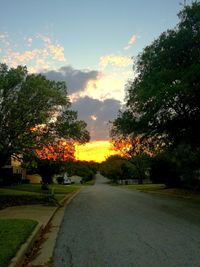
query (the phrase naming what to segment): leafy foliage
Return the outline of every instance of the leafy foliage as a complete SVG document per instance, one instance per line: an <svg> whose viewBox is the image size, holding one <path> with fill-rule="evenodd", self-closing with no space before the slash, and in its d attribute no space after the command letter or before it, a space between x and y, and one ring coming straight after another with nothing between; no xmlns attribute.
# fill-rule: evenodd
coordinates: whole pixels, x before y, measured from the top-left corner
<svg viewBox="0 0 200 267"><path fill-rule="evenodd" d="M137 179L137 171L134 165L131 163L125 158L120 156L115 155L107 158L107 160L101 163L100 170L101 173L108 178L113 182L118 183L120 179L121 180L132 179Z"/></svg>
<svg viewBox="0 0 200 267"><path fill-rule="evenodd" d="M151 180L155 183L165 183L169 187L177 187L182 186L186 187L190 189L200 189L199 177L200 175L200 148L194 149L191 145L181 144L175 148L171 149L157 155L151 159L151 163L150 176Z"/></svg>
<svg viewBox="0 0 200 267"><path fill-rule="evenodd" d="M151 45L146 47L138 57L136 66L137 76L133 82L129 84L127 99L127 108L124 112L120 114L118 119L113 123L117 125L118 131L126 135L130 134L134 132L137 134L145 134L149 136L159 135L166 136L170 143L179 142L182 140L195 143L200 143L198 122L200 121L200 101L199 88L200 64L199 60L200 56L200 48L199 44L200 34L200 3L194 2L191 6L187 6L180 12L179 16L181 20L175 29L166 31L156 40Z"/></svg>
<svg viewBox="0 0 200 267"><path fill-rule="evenodd" d="M71 141L58 139L53 142L48 144L49 145L44 146L40 149L38 149L35 151L37 156L41 159L50 159L56 161L61 161L59 162L66 161L71 161L75 159L75 146L74 142Z"/></svg>
<svg viewBox="0 0 200 267"><path fill-rule="evenodd" d="M142 154L132 157L130 161L134 166L136 170L136 175L135 175L138 180L138 184L143 184L143 182L145 179L149 179L150 161L150 157L146 154Z"/></svg>
<svg viewBox="0 0 200 267"><path fill-rule="evenodd" d="M163 183L167 185L167 187L175 187L180 186L180 178L179 171L177 167L176 161L170 157L171 155L167 153L162 153L164 154L159 154L152 159L150 173L150 179L151 179L153 183L159 183L157 184Z"/></svg>
<svg viewBox="0 0 200 267"><path fill-rule="evenodd" d="M194 181L199 174L200 164L196 159L199 155L200 139L200 64L200 1L195 1L190 5L186 5L179 14L180 22L175 28L162 33L152 44L146 47L138 57L136 63L136 77L133 81L128 83L126 103L126 107L124 111L119 113L118 117L113 123L111 134L115 147L118 140L133 140L127 152L137 155L151 152L151 156L155 155L162 152L167 154L160 154L155 159L152 168L153 177L163 176L166 183L177 185L187 180ZM186 162L180 151L189 153ZM142 150L140 150L142 142L137 143L138 138L144 140Z"/></svg>
<svg viewBox="0 0 200 267"><path fill-rule="evenodd" d="M64 138L72 141L87 142L89 139L89 134L86 128L85 122L77 120L77 113L70 110L70 103L67 94L66 86L64 82L59 82L51 81L39 74L28 74L26 67L19 66L15 69L13 68L9 69L5 64L0 64L0 150L0 166L4 165L7 159L12 155L21 155L33 148L40 148L58 138Z"/></svg>
<svg viewBox="0 0 200 267"><path fill-rule="evenodd" d="M52 183L52 179L55 174L58 174L63 172L65 164L65 161L57 159L49 158L45 158L47 157L42 158L35 153L30 153L25 155L23 165L26 167L27 173L31 174L35 174L35 173L39 174L42 178L42 182L45 184L50 184Z"/></svg>

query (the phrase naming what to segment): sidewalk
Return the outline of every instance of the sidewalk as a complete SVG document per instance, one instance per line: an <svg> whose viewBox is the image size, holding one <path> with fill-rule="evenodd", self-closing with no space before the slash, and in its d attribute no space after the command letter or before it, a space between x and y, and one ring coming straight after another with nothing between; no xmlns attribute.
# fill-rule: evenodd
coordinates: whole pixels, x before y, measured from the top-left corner
<svg viewBox="0 0 200 267"><path fill-rule="evenodd" d="M55 211L56 211L57 207L53 206L35 205L28 205L24 206L19 206L9 207L2 210L0 210L0 218L10 218L15 219L13 218L24 219L30 219L38 221L38 223L42 225L42 226L44 229L47 225L49 221L49 220Z"/></svg>
<svg viewBox="0 0 200 267"><path fill-rule="evenodd" d="M0 218L6 219L12 218L12 219L16 218L21 219L30 219L38 221L38 225L29 238L26 243L22 245L20 249L16 255L11 261L10 267L19 267L22 263L25 258L25 254L29 251L34 244L35 240L37 240L44 230L45 229L50 226L49 232L45 233L45 241L42 245L39 254L35 258L28 266L41 266L43 267L50 266L48 263L51 259L58 232L64 213L66 207L79 192L79 190L65 197L62 202L63 206L57 207L54 206L36 205L18 206L10 207L0 210Z"/></svg>

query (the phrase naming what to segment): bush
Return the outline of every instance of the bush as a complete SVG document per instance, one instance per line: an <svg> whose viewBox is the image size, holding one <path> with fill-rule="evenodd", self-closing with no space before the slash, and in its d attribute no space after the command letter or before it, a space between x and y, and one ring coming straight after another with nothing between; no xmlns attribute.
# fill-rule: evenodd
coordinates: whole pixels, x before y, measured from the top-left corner
<svg viewBox="0 0 200 267"><path fill-rule="evenodd" d="M192 147L191 145L185 144L180 144L180 145L176 147L173 151L174 156L176 159L177 165L179 169L180 177L181 181L181 185L184 187L192 189L194 188L196 189L200 188L200 179L199 181L200 175L200 149L198 146Z"/></svg>
<svg viewBox="0 0 200 267"><path fill-rule="evenodd" d="M35 196L29 195L0 195L0 209L1 209L12 206L26 205L39 204L46 204L55 205L55 199L50 195L46 196L46 195Z"/></svg>
<svg viewBox="0 0 200 267"><path fill-rule="evenodd" d="M153 183L162 183L166 184L167 187L179 187L181 183L180 176L176 162L170 157L172 155L165 153L164 154L160 154L154 157L151 162L150 175L150 179L151 179Z"/></svg>
<svg viewBox="0 0 200 267"><path fill-rule="evenodd" d="M56 179L58 184L63 184L64 182L64 177L62 176L58 176Z"/></svg>
<svg viewBox="0 0 200 267"><path fill-rule="evenodd" d="M22 179L21 182L23 184L29 184L30 182L30 180L26 178L27 179Z"/></svg>
<svg viewBox="0 0 200 267"><path fill-rule="evenodd" d="M41 190L45 191L49 191L48 184L44 183L42 183L41 186Z"/></svg>
<svg viewBox="0 0 200 267"><path fill-rule="evenodd" d="M13 184L18 184L22 182L22 174L20 173L14 173L12 177L13 177L12 180L13 180Z"/></svg>
<svg viewBox="0 0 200 267"><path fill-rule="evenodd" d="M12 184L13 170L12 168L1 168L0 171L0 181L1 185L10 185Z"/></svg>
<svg viewBox="0 0 200 267"><path fill-rule="evenodd" d="M1 168L0 171L0 185L5 186L9 186L14 184L18 184L22 182L22 174L20 173L13 173L13 168Z"/></svg>

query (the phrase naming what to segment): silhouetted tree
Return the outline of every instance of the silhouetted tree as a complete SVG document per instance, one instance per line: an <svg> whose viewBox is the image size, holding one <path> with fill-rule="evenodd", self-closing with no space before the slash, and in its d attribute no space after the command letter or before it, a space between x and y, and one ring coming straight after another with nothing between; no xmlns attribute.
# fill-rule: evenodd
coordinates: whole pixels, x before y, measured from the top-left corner
<svg viewBox="0 0 200 267"><path fill-rule="evenodd" d="M39 74L28 74L26 67L19 66L16 68L9 69L5 64L0 64L0 166L4 165L7 159L12 155L17 156L22 155L27 152L30 148L40 148L58 138L64 138L71 141L85 142L89 140L89 134L86 128L86 123L82 121L77 120L77 113L71 110L70 109L70 103L67 94L66 86L64 82L59 82L51 81Z"/></svg>
<svg viewBox="0 0 200 267"><path fill-rule="evenodd" d="M136 67L137 76L134 81L128 85L127 99L125 111L120 113L118 117L113 124L113 130L117 137L121 135L125 137L132 135L137 136L141 135L156 140L158 136L162 144L170 145L185 142L195 145L200 144L200 82L200 26L200 3L196 1L190 6L186 5L179 14L180 22L176 27L161 34L151 45L147 46L137 58Z"/></svg>

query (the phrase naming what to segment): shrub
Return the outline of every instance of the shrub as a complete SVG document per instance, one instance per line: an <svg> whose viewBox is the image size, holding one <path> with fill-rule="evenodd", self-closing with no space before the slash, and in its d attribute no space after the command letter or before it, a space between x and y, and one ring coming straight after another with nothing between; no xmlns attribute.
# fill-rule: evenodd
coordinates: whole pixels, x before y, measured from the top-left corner
<svg viewBox="0 0 200 267"><path fill-rule="evenodd" d="M47 183L42 183L41 186L41 190L46 191L48 191L49 190L48 185Z"/></svg>
<svg viewBox="0 0 200 267"><path fill-rule="evenodd" d="M181 183L180 176L177 165L176 161L172 161L174 160L170 157L170 154L164 153L165 154L160 154L154 157L151 162L150 175L150 179L151 179L153 183L162 183L166 184L167 187L176 187L180 186Z"/></svg>
<svg viewBox="0 0 200 267"><path fill-rule="evenodd" d="M0 209L1 209L12 206L24 205L41 204L55 205L56 203L54 198L50 195L42 195L38 196L28 195L0 195Z"/></svg>
<svg viewBox="0 0 200 267"><path fill-rule="evenodd" d="M22 179L21 183L24 184L29 184L30 182L30 180L26 178L27 179Z"/></svg>
<svg viewBox="0 0 200 267"><path fill-rule="evenodd" d="M192 147L191 145L185 144L181 144L175 148L173 152L174 156L176 159L177 165L179 169L180 177L181 181L181 185L184 187L192 189L193 188L200 188L200 179L199 181L200 173L200 149L198 146Z"/></svg>
<svg viewBox="0 0 200 267"><path fill-rule="evenodd" d="M62 176L58 176L56 179L58 184L63 184L64 182L64 177Z"/></svg>
<svg viewBox="0 0 200 267"><path fill-rule="evenodd" d="M12 180L13 180L13 184L18 184L22 182L22 174L20 173L14 173L12 177L13 177Z"/></svg>
<svg viewBox="0 0 200 267"><path fill-rule="evenodd" d="M2 185L10 185L12 184L13 170L12 168L1 168L0 171L0 181Z"/></svg>

